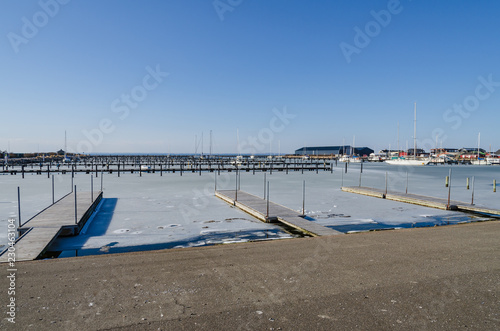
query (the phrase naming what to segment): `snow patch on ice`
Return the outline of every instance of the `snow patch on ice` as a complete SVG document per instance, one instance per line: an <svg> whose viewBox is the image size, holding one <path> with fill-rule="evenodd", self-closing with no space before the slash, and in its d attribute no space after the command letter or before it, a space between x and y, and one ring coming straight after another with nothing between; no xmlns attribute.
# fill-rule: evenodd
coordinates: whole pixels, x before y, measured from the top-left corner
<svg viewBox="0 0 500 331"><path fill-rule="evenodd" d="M119 229L112 232L116 234L121 234L126 233L130 231L129 229Z"/></svg>

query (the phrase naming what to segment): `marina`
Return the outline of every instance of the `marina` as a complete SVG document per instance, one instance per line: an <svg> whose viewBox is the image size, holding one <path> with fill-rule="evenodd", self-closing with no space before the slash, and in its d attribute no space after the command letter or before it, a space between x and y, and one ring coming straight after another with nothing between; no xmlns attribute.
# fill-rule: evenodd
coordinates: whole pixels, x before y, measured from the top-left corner
<svg viewBox="0 0 500 331"><path fill-rule="evenodd" d="M82 197L97 181L106 195L91 222L87 223L78 236L66 237L59 236L47 246L46 256L65 257L224 244L376 230L456 224L493 219L498 205L498 197L493 184L498 176L498 167L455 165L451 166L399 167L377 162L361 163L326 162L327 170L318 170L325 160L313 162L310 170L301 171L310 160L305 159L294 171L278 171L274 164L265 171L245 171L245 161L233 166L228 159L226 168L232 171L187 171L182 173L152 171L116 172L99 171L66 173L51 171L50 178L30 173L23 176L0 175L0 216L0 247L6 249L7 219L29 219L42 211L54 200L62 199L75 184L80 188ZM451 185L451 206L457 206L459 201L470 201L473 195L474 203L459 204L466 213L443 207L447 201L448 189L444 184L450 169L454 169ZM360 191L362 187L379 188L370 190L370 194L382 196L386 184L388 193L386 200L346 192L347 187ZM409 196L434 196L441 205L433 207L430 201L417 205L408 203ZM398 192L405 192L405 188L410 193L403 198L389 200ZM270 211L268 214L266 195L270 191ZM18 212L17 188L19 186L21 207ZM492 213L477 213L490 209ZM468 190L469 178L472 185Z"/></svg>

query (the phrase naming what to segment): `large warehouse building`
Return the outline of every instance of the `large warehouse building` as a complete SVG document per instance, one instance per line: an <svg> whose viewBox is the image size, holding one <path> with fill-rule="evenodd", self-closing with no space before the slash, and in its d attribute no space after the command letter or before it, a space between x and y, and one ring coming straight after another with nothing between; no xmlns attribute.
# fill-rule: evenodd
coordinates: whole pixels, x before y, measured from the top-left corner
<svg viewBox="0 0 500 331"><path fill-rule="evenodd" d="M353 155L351 154L362 156L368 156L375 151L371 148L365 147L355 147L353 152L351 145L344 145L342 146L330 146L308 147L303 147L295 151L295 155Z"/></svg>

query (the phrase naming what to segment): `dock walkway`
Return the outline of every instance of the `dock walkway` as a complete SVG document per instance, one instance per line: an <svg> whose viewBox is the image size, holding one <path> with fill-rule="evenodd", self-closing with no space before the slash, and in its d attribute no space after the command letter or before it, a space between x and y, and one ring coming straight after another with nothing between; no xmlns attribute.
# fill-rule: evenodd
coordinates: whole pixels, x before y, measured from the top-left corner
<svg viewBox="0 0 500 331"><path fill-rule="evenodd" d="M21 261L34 260L40 257L58 236L77 235L83 227L92 214L102 198L102 192L95 192L92 196L90 192L77 192L77 215L75 223L75 197L74 193L68 194L33 217L24 224L19 229L20 236L15 243L15 261ZM5 249L0 255L0 262L7 262L8 258Z"/></svg>
<svg viewBox="0 0 500 331"><path fill-rule="evenodd" d="M300 217L296 211L270 201L269 204L269 217L266 217L267 213L267 200L258 197L240 190L237 191L237 199L236 199L236 190L225 190L221 191L216 191L215 195L228 203L237 207L262 221L267 222L270 220L275 220L310 235L315 236L337 235L342 233L313 222Z"/></svg>
<svg viewBox="0 0 500 331"><path fill-rule="evenodd" d="M448 206L448 199L427 196L389 191L385 192L385 190L366 187L342 187L342 191L352 193L360 194L395 201L418 205L445 210L452 210L477 213L482 214L486 214L493 217L500 217L500 210L486 207L475 206L465 202L451 200Z"/></svg>

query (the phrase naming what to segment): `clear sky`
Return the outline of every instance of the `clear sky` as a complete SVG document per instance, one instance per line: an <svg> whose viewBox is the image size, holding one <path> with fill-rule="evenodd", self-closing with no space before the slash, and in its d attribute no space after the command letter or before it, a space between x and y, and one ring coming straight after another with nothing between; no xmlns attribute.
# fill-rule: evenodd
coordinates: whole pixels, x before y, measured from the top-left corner
<svg viewBox="0 0 500 331"><path fill-rule="evenodd" d="M377 1L203 0L132 1L128 0L52 0L30 1L0 0L0 149L15 152L54 151L64 147L65 130L70 151L100 153L194 153L197 138L200 152L202 134L204 154L209 152L210 131L212 131L214 153L235 153L239 144L242 153L290 153L303 146L351 144L379 149L398 146L398 125L400 147L413 144L414 103L417 103L417 136L420 147L433 148L437 138L439 147L477 147L479 132L481 148L496 150L500 148L500 18L500 1L437 1L425 0Z"/></svg>

